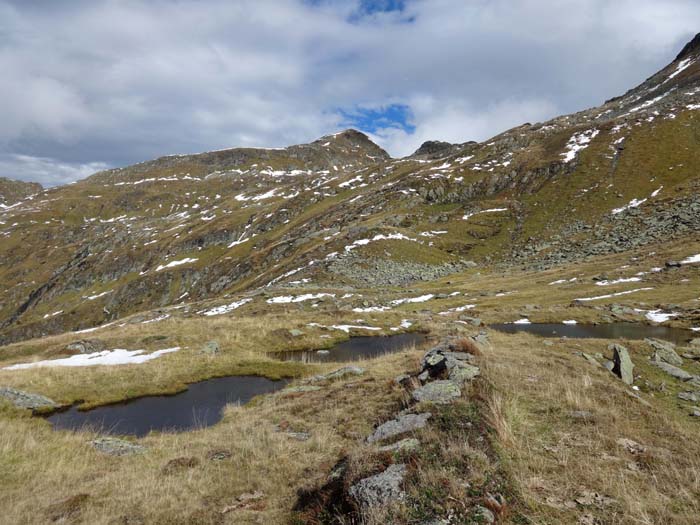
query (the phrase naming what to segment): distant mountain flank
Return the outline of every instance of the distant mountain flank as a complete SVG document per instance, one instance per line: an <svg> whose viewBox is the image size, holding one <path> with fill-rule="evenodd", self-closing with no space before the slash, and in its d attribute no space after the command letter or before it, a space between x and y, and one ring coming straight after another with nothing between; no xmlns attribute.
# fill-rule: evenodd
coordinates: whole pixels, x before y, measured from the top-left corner
<svg viewBox="0 0 700 525"><path fill-rule="evenodd" d="M638 86L600 106L545 122L518 126L481 143L425 142L413 155L396 160L360 131L348 130L305 144L278 149L242 148L164 157L127 167L103 171L71 185L47 189L24 186L14 205L2 204L0 218L0 344L70 330L85 329L138 312L172 307L191 308L194 316L210 300L239 301L277 289L395 288L448 277L471 269L550 268L560 264L648 246L674 239L697 238L700 227L700 47L696 36L670 64ZM349 308L370 308L351 296L345 299Z"/></svg>
<svg viewBox="0 0 700 525"><path fill-rule="evenodd" d="M30 196L41 192L43 188L41 184L32 182L27 182L0 177L0 208L5 208L14 204Z"/></svg>

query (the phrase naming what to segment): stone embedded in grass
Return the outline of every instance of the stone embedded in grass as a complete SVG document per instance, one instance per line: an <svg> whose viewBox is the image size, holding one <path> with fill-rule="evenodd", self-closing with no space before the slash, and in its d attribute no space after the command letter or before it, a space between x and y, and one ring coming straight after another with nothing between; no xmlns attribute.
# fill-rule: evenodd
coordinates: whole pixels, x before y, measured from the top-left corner
<svg viewBox="0 0 700 525"><path fill-rule="evenodd" d="M649 344L655 351L652 357L653 361L661 361L676 366L683 366L683 359L676 353L674 344L672 343L649 338L644 341Z"/></svg>
<svg viewBox="0 0 700 525"><path fill-rule="evenodd" d="M349 492L350 496L365 510L377 506L384 505L392 501L402 500L406 493L400 488L406 474L406 465L402 464L396 464L388 467L384 472L361 480L350 487Z"/></svg>
<svg viewBox="0 0 700 525"><path fill-rule="evenodd" d="M324 376L328 380L336 380L344 378L350 376L356 376L365 374L365 369L355 366L347 366L329 373Z"/></svg>
<svg viewBox="0 0 700 525"><path fill-rule="evenodd" d="M327 374L323 374L314 376L308 379L307 382L313 383L318 382L329 380L330 381L342 379L349 376L357 376L365 374L365 369L355 366L347 366L342 368L338 369Z"/></svg>
<svg viewBox="0 0 700 525"><path fill-rule="evenodd" d="M438 380L427 384L413 391L412 396L417 402L429 402L437 404L447 404L451 402L455 399L461 397L461 389L454 381L446 380Z"/></svg>
<svg viewBox="0 0 700 525"><path fill-rule="evenodd" d="M572 411L568 415L573 419L579 421L586 424L595 423L595 419L594 415L590 411L580 410Z"/></svg>
<svg viewBox="0 0 700 525"><path fill-rule="evenodd" d="M650 363L659 368L671 376L682 381L691 381L694 377L693 375L682 369L672 365L665 362L657 361L653 361Z"/></svg>
<svg viewBox="0 0 700 525"><path fill-rule="evenodd" d="M700 392L696 391L684 391L686 392L681 392L676 396L682 400L694 403L700 402Z"/></svg>
<svg viewBox="0 0 700 525"><path fill-rule="evenodd" d="M593 491L588 490L584 490L574 501L578 504L585 507L588 506L605 507L610 505L616 503L615 499L609 497Z"/></svg>
<svg viewBox="0 0 700 525"><path fill-rule="evenodd" d="M218 342L214 340L212 340L205 343L202 352L208 355L216 355L220 353L220 347Z"/></svg>
<svg viewBox="0 0 700 525"><path fill-rule="evenodd" d="M422 413L420 414L405 414L400 416L393 420L387 421L375 429L374 433L367 438L367 442L372 443L381 441L409 432L417 430L426 426L428 419L433 415L430 413Z"/></svg>
<svg viewBox="0 0 700 525"><path fill-rule="evenodd" d="M120 439L111 437L101 437L90 442L91 445L100 452L114 456L124 456L144 453L147 449L144 446Z"/></svg>
<svg viewBox="0 0 700 525"><path fill-rule="evenodd" d="M299 432L289 431L284 433L290 438L299 441L306 441L310 439L311 435L310 433L306 432Z"/></svg>
<svg viewBox="0 0 700 525"><path fill-rule="evenodd" d="M580 355L587 361L592 365L597 366L601 366L599 362L596 359L596 358L589 354L584 352L580 352Z"/></svg>
<svg viewBox="0 0 700 525"><path fill-rule="evenodd" d="M73 352L77 352L83 354L87 354L101 351L106 348L105 344L101 340L95 339L87 339L73 342L66 345L65 350Z"/></svg>
<svg viewBox="0 0 700 525"><path fill-rule="evenodd" d="M215 461L221 461L232 457L231 451L227 449L215 449L217 450L212 450L208 452L206 456L208 460Z"/></svg>
<svg viewBox="0 0 700 525"><path fill-rule="evenodd" d="M378 448L379 452L408 452L416 450L420 447L420 443L418 439L412 438L405 438L395 443L384 446Z"/></svg>
<svg viewBox="0 0 700 525"><path fill-rule="evenodd" d="M495 523L495 516L492 511L485 507L480 505L476 506L475 518L478 520L477 523L484 523L491 524Z"/></svg>
<svg viewBox="0 0 700 525"><path fill-rule="evenodd" d="M640 454L646 452L646 447L630 439L626 438L617 438L616 443L624 448L629 452L633 454Z"/></svg>
<svg viewBox="0 0 700 525"><path fill-rule="evenodd" d="M631 385L634 379L633 372L634 366L632 362L627 349L624 346L614 343L609 345L608 349L613 351L613 358L614 366L612 371L616 375L625 383Z"/></svg>
<svg viewBox="0 0 700 525"><path fill-rule="evenodd" d="M23 391L8 387L0 387L0 398L4 398L19 408L29 409L33 410L54 408L58 406L56 402L44 396Z"/></svg>

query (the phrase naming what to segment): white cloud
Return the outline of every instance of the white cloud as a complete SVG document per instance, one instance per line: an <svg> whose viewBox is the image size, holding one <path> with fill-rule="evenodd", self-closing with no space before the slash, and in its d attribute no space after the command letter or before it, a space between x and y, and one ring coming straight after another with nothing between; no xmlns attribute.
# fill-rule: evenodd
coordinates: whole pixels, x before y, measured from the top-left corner
<svg viewBox="0 0 700 525"><path fill-rule="evenodd" d="M86 177L99 171L110 168L107 164L100 162L78 163L70 163L62 162L52 158L46 158L23 155L12 154L8 155L0 155L0 172L13 179L24 180L38 182L45 186L50 186L69 183Z"/></svg>
<svg viewBox="0 0 700 525"><path fill-rule="evenodd" d="M429 138L453 141L481 140L516 125L597 104L628 89L670 61L697 29L700 5L692 0L548 1L543 0L471 2L460 0L408 0L405 13L379 13L357 20L347 20L358 9L359 1L330 0L317 5L299 0L182 1L124 2L104 0L41 3L0 0L0 151L3 155L0 175L64 182L97 164L121 165L172 153L185 153L243 145L280 146L311 140L338 129L342 121L336 110L361 105L409 104L414 114L415 134L395 129L379 129L376 134L393 155L404 155Z"/></svg>

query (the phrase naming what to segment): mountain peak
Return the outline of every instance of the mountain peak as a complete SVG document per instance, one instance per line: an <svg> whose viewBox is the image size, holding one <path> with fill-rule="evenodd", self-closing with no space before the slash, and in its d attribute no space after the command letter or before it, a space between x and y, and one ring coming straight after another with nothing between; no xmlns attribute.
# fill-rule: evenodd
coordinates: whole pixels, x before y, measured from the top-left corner
<svg viewBox="0 0 700 525"><path fill-rule="evenodd" d="M350 128L339 132L323 136L315 141L314 144L321 144L326 145L335 144L344 147L348 147L361 148L365 149L367 154L382 159L389 159L390 155L378 145L366 134L355 129Z"/></svg>
<svg viewBox="0 0 700 525"><path fill-rule="evenodd" d="M678 55L675 59L675 61L681 60L692 54L700 51L700 33L697 33L693 39L686 44Z"/></svg>

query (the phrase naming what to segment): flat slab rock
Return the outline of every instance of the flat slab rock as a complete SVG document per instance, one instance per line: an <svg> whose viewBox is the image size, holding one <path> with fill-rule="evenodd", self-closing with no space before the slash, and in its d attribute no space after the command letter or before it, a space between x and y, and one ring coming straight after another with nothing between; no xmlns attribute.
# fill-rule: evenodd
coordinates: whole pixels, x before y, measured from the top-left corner
<svg viewBox="0 0 700 525"><path fill-rule="evenodd" d="M19 408L29 409L52 408L56 407L59 405L52 400L44 396L23 391L8 387L0 387L0 398L4 398Z"/></svg>
<svg viewBox="0 0 700 525"><path fill-rule="evenodd" d="M447 404L451 402L455 399L461 397L461 390L456 382L449 380L438 380L427 384L413 391L412 394L413 399L419 402L431 402L437 404Z"/></svg>
<svg viewBox="0 0 700 525"><path fill-rule="evenodd" d="M108 455L117 456L124 456L144 453L146 450L145 446L140 445L116 438L110 437L102 437L89 442L93 447L99 451Z"/></svg>
<svg viewBox="0 0 700 525"><path fill-rule="evenodd" d="M672 365L665 362L657 361L651 361L651 363L673 377L682 381L687 381L692 380L694 376L686 371L677 367Z"/></svg>
<svg viewBox="0 0 700 525"><path fill-rule="evenodd" d="M365 509L386 504L390 502L402 499L405 494L401 488L406 472L406 465L402 464L396 464L388 467L384 472L361 480L350 487L349 493L357 502L361 507Z"/></svg>
<svg viewBox="0 0 700 525"><path fill-rule="evenodd" d="M311 383L316 382L330 380L330 381L342 379L346 377L363 375L365 373L365 369L355 366L347 366L331 372L327 374L313 376L307 381Z"/></svg>
<svg viewBox="0 0 700 525"><path fill-rule="evenodd" d="M417 430L426 426L428 419L433 415L430 413L422 413L420 414L406 414L384 423L375 429L374 433L367 438L368 443L372 443L382 441L405 433Z"/></svg>
<svg viewBox="0 0 700 525"><path fill-rule="evenodd" d="M395 443L381 447L380 446L378 450L381 452L398 452L407 451L405 452L416 450L420 447L420 443L418 439L412 438L405 438Z"/></svg>

